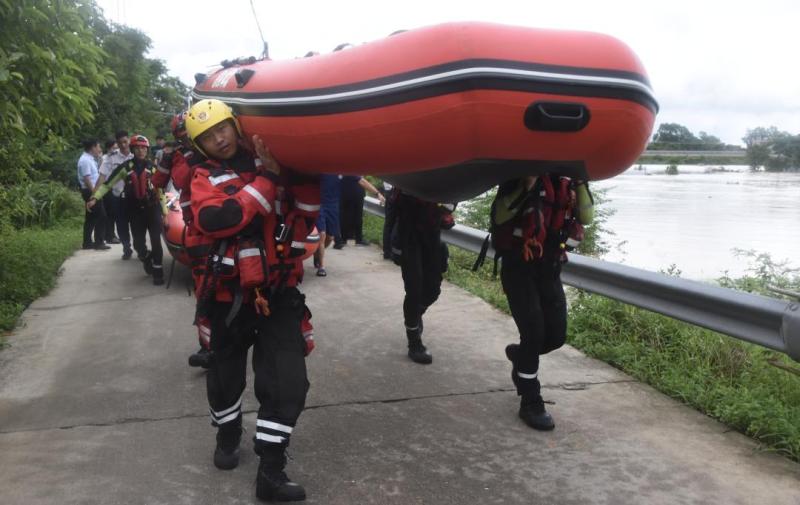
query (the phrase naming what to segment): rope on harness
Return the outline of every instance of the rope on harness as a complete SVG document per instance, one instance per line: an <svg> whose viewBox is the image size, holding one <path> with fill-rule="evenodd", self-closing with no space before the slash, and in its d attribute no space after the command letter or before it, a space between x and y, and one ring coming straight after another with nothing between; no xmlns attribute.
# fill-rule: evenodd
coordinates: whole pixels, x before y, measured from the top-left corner
<svg viewBox="0 0 800 505"><path fill-rule="evenodd" d="M534 238L527 238L523 244L522 250L522 254L523 258L526 262L530 262L543 256L543 248L541 244ZM536 250L538 254L534 255L534 250Z"/></svg>
<svg viewBox="0 0 800 505"><path fill-rule="evenodd" d="M254 302L256 313L265 317L268 317L271 313L268 299L263 296L259 288L255 288L255 292L256 296Z"/></svg>

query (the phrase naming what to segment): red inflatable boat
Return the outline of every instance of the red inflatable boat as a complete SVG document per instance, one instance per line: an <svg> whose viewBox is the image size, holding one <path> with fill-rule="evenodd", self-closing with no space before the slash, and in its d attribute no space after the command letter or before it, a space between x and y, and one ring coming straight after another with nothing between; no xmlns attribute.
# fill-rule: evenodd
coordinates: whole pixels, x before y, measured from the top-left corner
<svg viewBox="0 0 800 505"><path fill-rule="evenodd" d="M306 172L375 174L418 196L437 201L463 200L513 177L553 171L580 178L601 179L612 177L631 166L647 144L658 108L643 66L628 46L613 37L594 33L526 28L484 23L452 23L402 32L377 41L327 54L285 61L262 60L221 69L208 76L198 75L193 98L219 98L235 108L246 134L260 134L281 163Z"/></svg>
<svg viewBox="0 0 800 505"><path fill-rule="evenodd" d="M190 267L190 258L187 253L184 244L184 236L185 224L183 220L182 212L177 196L167 192L167 200L168 214L164 217L163 237L170 255L179 262ZM316 250L319 244L319 235L317 229L313 228L312 232L306 237L305 244L305 252L301 259L304 260L312 256Z"/></svg>

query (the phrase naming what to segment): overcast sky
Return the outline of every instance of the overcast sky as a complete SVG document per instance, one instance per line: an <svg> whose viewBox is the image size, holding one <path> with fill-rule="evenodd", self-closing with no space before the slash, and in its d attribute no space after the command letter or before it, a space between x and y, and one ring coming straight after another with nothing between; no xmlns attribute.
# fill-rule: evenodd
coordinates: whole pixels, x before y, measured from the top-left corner
<svg viewBox="0 0 800 505"><path fill-rule="evenodd" d="M701 130L717 136L727 143L739 144L747 128L773 125L797 135L800 131L800 2L788 0L731 1L673 0L655 1L609 0L601 1L565 0L560 2L531 0L402 0L393 2L344 0L285 1L253 0L272 59L294 58L312 50L326 53L342 42L359 43L384 37L394 31L450 21L487 21L534 27L587 30L613 35L630 45L644 63L661 106L657 122L676 122L686 125L696 134ZM224 59L261 54L261 42L248 0L195 0L191 1L139 0L98 0L108 19L141 29L154 41L150 56L164 60L172 73L191 86L195 72L204 72Z"/></svg>

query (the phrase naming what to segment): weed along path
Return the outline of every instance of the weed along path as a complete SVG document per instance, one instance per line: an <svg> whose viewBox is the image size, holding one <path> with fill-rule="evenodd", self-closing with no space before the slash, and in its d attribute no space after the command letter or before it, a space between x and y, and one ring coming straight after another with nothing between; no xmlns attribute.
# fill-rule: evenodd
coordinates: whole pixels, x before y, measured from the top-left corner
<svg viewBox="0 0 800 505"><path fill-rule="evenodd" d="M512 319L448 283L425 319L425 339L435 358L432 366L419 366L406 359L401 309L403 292L399 269L381 259L378 248L347 247L341 251L328 250L328 278L308 276L304 285L316 330L317 348L308 360L311 388L306 408L293 435L288 473L307 488L310 504L456 504L460 503L655 504L694 503L796 505L800 504L800 465L760 450L751 440L607 366L566 347L542 359L544 394L557 425L549 434L531 431L516 416L517 403L503 349L517 335ZM256 406L250 385L245 395L245 434L240 467L228 473L213 467L214 433L209 423L203 373L186 366L186 358L195 348L192 299L185 290L186 272L177 273L171 290L151 286L137 262L120 262L118 246L109 252L80 251L66 262L56 290L31 305L0 355L0 502L11 504L253 503L257 459L251 450Z"/></svg>

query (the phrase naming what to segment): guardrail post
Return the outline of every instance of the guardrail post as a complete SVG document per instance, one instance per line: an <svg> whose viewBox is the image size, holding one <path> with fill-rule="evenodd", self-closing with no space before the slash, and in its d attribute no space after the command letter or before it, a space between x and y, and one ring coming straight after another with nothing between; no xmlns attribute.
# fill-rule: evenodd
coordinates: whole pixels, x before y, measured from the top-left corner
<svg viewBox="0 0 800 505"><path fill-rule="evenodd" d="M783 319L781 329L781 334L785 343L786 353L794 360L800 362L800 303L791 303L786 309Z"/></svg>

